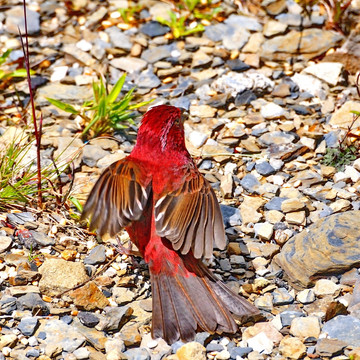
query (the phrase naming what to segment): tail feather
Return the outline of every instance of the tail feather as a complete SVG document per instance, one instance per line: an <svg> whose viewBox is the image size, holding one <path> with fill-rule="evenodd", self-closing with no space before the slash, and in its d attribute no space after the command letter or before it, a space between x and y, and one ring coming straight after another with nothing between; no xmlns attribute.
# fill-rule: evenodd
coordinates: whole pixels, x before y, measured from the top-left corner
<svg viewBox="0 0 360 360"><path fill-rule="evenodd" d="M184 341L193 341L197 329L201 329L210 333L234 333L239 330L233 317L241 317L255 315L259 313L258 309L252 305L245 299L234 293L198 260L192 258L190 268L192 274L180 271L174 274L167 271L157 272L150 271L151 276L153 300L153 314L152 333L153 337L161 337L169 343L173 343L180 339ZM181 262L178 267L185 266Z"/></svg>

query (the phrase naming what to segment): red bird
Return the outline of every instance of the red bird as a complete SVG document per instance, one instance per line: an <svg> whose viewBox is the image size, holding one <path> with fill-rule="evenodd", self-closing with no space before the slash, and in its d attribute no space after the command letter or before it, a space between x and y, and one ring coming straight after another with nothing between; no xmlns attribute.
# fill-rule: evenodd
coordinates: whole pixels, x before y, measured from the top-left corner
<svg viewBox="0 0 360 360"><path fill-rule="evenodd" d="M237 318L259 314L258 309L234 293L207 268L201 259L211 257L214 243L222 250L226 244L222 215L215 194L210 185L198 170L185 146L184 133L181 110L173 106L161 105L152 108L144 115L138 133L136 146L128 157L112 164L102 174L92 190L84 207L83 218L91 217L90 229L97 229L100 236L107 234L114 237L124 226L132 242L136 245L149 267L152 287L152 334L154 338L160 337L173 344L176 340L192 341L198 328L211 333L235 333L238 329L232 314Z"/></svg>

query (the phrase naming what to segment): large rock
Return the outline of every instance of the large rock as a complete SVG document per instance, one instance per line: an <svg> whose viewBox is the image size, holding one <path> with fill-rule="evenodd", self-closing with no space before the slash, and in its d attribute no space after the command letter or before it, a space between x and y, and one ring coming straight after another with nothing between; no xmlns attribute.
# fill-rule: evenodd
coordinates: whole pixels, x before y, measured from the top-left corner
<svg viewBox="0 0 360 360"><path fill-rule="evenodd" d="M280 265L287 275L291 283L295 286L302 288L314 283L314 279L332 274L341 274L352 268L360 265L360 224L358 220L360 216L360 211L350 211L343 213L335 214L322 219L315 223L305 230L290 239L284 246L281 251L274 259L276 263Z"/></svg>
<svg viewBox="0 0 360 360"><path fill-rule="evenodd" d="M39 272L43 275L39 283L39 286L41 293L50 296L56 296L61 294L65 291L70 290L84 282L88 280L85 268L83 264L78 262L73 262L67 261L60 259L49 259L44 262L44 264L40 267Z"/></svg>
<svg viewBox="0 0 360 360"><path fill-rule="evenodd" d="M302 54L302 56L309 59L325 52L329 49L337 44L343 37L341 34L329 31L311 28L313 29L306 29L302 32L294 30L283 36L278 36L268 40L263 43L261 56L265 59L278 60L284 60L295 54Z"/></svg>

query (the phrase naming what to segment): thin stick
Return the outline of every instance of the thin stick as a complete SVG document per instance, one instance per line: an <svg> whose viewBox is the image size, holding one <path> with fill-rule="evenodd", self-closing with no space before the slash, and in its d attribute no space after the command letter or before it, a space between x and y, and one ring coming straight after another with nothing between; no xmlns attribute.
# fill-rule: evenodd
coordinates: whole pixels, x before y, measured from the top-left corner
<svg viewBox="0 0 360 360"><path fill-rule="evenodd" d="M34 97L32 89L31 82L29 54L28 34L27 27L27 22L26 7L25 0L23 0L24 15L25 37L25 45L23 39L23 33L22 35L19 27L18 27L20 38L21 43L24 54L24 59L27 75L27 79L29 90L30 99L35 136L37 148L37 177L38 199L38 206L41 210L43 205L42 198L42 191L41 182L42 178L41 169L41 161L40 152L41 140L42 118L42 114L39 122L40 132L38 128L35 110Z"/></svg>

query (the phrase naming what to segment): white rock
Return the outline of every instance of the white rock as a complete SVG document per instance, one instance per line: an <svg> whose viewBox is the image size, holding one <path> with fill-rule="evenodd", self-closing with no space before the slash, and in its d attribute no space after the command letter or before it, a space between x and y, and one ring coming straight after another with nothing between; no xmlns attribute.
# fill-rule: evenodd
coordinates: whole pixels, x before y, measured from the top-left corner
<svg viewBox="0 0 360 360"><path fill-rule="evenodd" d="M80 41L76 43L76 47L77 47L83 51L90 51L92 48L92 44L84 39L80 40Z"/></svg>
<svg viewBox="0 0 360 360"><path fill-rule="evenodd" d="M261 115L266 119L275 119L283 117L285 114L285 110L280 106L274 103L269 103L267 104L261 108Z"/></svg>
<svg viewBox="0 0 360 360"><path fill-rule="evenodd" d="M355 160L353 164L353 166L356 170L360 171L360 158L359 158Z"/></svg>
<svg viewBox="0 0 360 360"><path fill-rule="evenodd" d="M73 354L76 358L76 359L80 360L84 360L89 358L90 353L88 349L84 347L81 347L77 349L73 352Z"/></svg>
<svg viewBox="0 0 360 360"><path fill-rule="evenodd" d="M352 181L352 182L356 183L360 178L360 173L352 166L348 166L348 164L345 168L345 169L344 173L350 177Z"/></svg>
<svg viewBox="0 0 360 360"><path fill-rule="evenodd" d="M53 68L53 72L50 78L50 81L53 82L59 81L63 79L66 75L69 67L67 66L59 66Z"/></svg>
<svg viewBox="0 0 360 360"><path fill-rule="evenodd" d="M332 295L339 289L339 285L335 284L333 281L326 279L321 279L317 281L315 287L313 288L314 292L317 296Z"/></svg>
<svg viewBox="0 0 360 360"><path fill-rule="evenodd" d="M262 354L271 354L272 351L274 346L273 342L268 338L264 332L260 332L260 333L251 338L247 340L247 343L249 347L253 348L254 351L257 351Z"/></svg>
<svg viewBox="0 0 360 360"><path fill-rule="evenodd" d="M335 183L342 181L345 181L349 179L351 177L349 176L343 172L338 172L334 175L333 179Z"/></svg>
<svg viewBox="0 0 360 360"><path fill-rule="evenodd" d="M337 85L341 79L343 70L343 64L334 62L320 62L320 63L309 66L303 70L306 73L314 76L324 81L333 86Z"/></svg>
<svg viewBox="0 0 360 360"><path fill-rule="evenodd" d="M192 131L189 135L188 139L189 139L190 142L194 147L199 148L204 145L208 138L208 135L204 133L197 131Z"/></svg>
<svg viewBox="0 0 360 360"><path fill-rule="evenodd" d="M258 223L254 225L255 234L259 236L261 238L266 240L270 240L273 234L273 228L274 226L268 222L263 222L265 223Z"/></svg>
<svg viewBox="0 0 360 360"><path fill-rule="evenodd" d="M308 147L309 149L314 150L316 146L316 142L315 139L313 139L306 137L301 137L300 142L304 145Z"/></svg>
<svg viewBox="0 0 360 360"><path fill-rule="evenodd" d="M308 92L313 95L321 98L322 99L326 95L322 87L322 82L318 79L310 75L308 75L296 73L295 75L290 78L298 85L300 90L303 91Z"/></svg>
<svg viewBox="0 0 360 360"><path fill-rule="evenodd" d="M315 295L312 289L307 289L300 291L297 295L297 301L301 302L303 304L308 304L313 302L314 300L315 302Z"/></svg>

